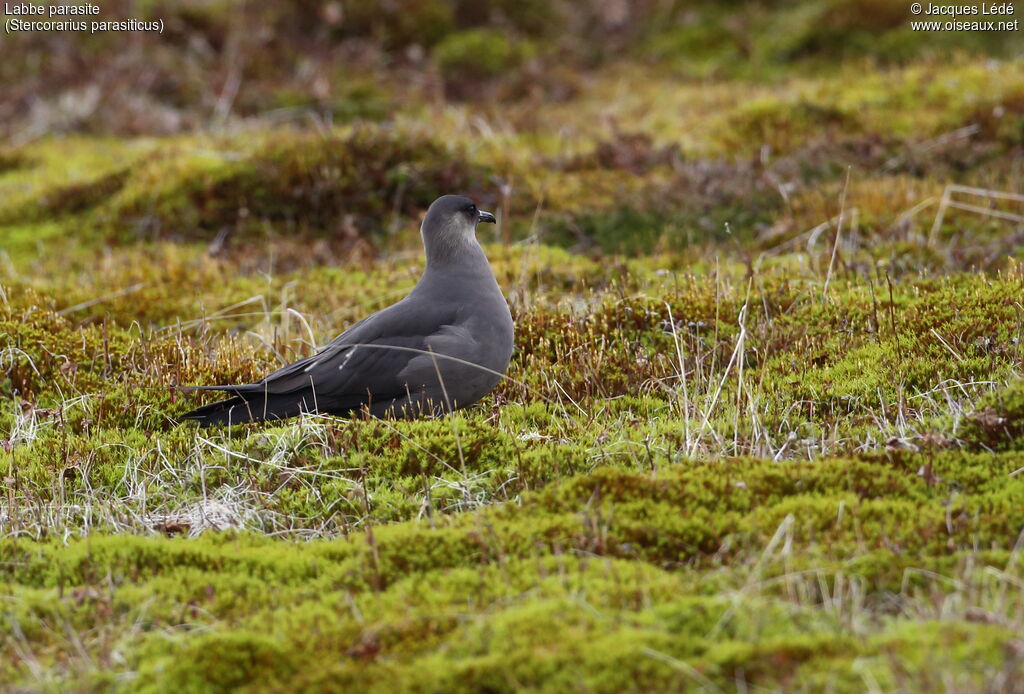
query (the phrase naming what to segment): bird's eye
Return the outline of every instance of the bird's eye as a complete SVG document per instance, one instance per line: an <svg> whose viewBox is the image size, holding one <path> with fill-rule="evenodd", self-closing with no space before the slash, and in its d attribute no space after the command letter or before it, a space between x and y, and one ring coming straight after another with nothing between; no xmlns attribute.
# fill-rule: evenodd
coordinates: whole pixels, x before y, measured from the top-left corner
<svg viewBox="0 0 1024 694"><path fill-rule="evenodd" d="M475 215L477 211L477 209L475 205L474 204L470 204L466 209L467 212L471 215Z"/></svg>

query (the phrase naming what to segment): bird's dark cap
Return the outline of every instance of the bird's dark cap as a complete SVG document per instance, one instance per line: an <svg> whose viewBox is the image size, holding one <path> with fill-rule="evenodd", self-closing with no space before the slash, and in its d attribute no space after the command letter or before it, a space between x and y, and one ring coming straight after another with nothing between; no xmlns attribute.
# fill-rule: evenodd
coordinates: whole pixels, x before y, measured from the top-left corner
<svg viewBox="0 0 1024 694"><path fill-rule="evenodd" d="M457 215L462 215L475 226L478 223L496 223L496 218L492 213L479 209L475 202L470 198L462 195L445 195L434 201L428 210L423 223L425 229L431 229L445 224Z"/></svg>

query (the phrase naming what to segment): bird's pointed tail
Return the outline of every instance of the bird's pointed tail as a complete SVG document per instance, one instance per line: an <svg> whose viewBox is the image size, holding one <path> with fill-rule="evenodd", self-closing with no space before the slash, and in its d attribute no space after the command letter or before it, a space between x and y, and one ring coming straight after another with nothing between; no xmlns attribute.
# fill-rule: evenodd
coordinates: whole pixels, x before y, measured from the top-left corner
<svg viewBox="0 0 1024 694"><path fill-rule="evenodd" d="M238 395L230 398L205 405L191 411L180 417L180 421L197 421L201 426L226 425L240 424L264 419L262 408L255 410L255 403L250 402Z"/></svg>
<svg viewBox="0 0 1024 694"><path fill-rule="evenodd" d="M199 407L181 416L179 421L196 421L202 426L229 425L290 418L305 412L316 412L315 401L311 390L308 395L304 392L280 394L268 393L263 390L253 390L254 384L243 386L194 386L178 387L182 390L219 390L233 394L229 398Z"/></svg>

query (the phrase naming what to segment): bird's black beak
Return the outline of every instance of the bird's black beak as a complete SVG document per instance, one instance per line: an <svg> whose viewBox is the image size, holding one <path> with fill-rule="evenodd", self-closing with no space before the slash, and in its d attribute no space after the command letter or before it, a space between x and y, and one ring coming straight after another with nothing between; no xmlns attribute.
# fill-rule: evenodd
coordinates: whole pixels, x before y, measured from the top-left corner
<svg viewBox="0 0 1024 694"><path fill-rule="evenodd" d="M478 223L482 222L487 223L496 223L496 218L492 213L481 210L478 213Z"/></svg>

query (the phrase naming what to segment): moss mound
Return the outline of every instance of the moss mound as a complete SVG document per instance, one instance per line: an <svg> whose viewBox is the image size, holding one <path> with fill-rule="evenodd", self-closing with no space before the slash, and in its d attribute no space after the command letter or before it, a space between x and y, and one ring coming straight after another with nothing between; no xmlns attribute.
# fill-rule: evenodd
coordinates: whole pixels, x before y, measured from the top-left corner
<svg viewBox="0 0 1024 694"><path fill-rule="evenodd" d="M210 143L213 151L194 153L170 147L152 153L128 169L119 170L92 179L53 188L38 202L26 203L7 214L10 223L85 213L91 232L112 241L132 241L140 239L211 240L218 234L236 233L248 240L260 236L325 236L340 240L380 239L422 211L442 191L472 192L486 172L467 162L463 150L446 147L428 137L402 134L383 128L364 127L347 134L311 134L301 133L257 136L255 147L242 140Z"/></svg>

